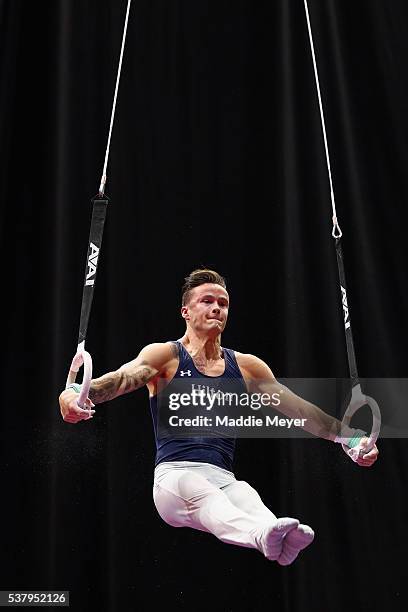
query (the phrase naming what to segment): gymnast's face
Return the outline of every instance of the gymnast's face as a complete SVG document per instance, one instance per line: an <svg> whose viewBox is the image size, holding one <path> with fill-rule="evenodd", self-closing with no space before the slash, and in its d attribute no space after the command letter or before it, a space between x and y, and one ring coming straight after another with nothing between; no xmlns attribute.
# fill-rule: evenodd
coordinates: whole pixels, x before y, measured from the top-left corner
<svg viewBox="0 0 408 612"><path fill-rule="evenodd" d="M198 332L205 333L211 336L218 336L225 328L228 316L229 302L229 297L227 291L218 284L206 283L191 290L188 302L181 308L181 313L187 324Z"/></svg>

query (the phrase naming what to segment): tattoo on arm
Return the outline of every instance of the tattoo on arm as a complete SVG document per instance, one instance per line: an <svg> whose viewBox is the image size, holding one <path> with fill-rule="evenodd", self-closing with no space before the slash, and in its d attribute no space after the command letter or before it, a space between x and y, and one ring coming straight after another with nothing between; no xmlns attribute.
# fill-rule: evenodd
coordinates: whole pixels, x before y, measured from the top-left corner
<svg viewBox="0 0 408 612"><path fill-rule="evenodd" d="M172 357L174 358L178 358L179 356L179 352L178 345L174 342L171 343Z"/></svg>
<svg viewBox="0 0 408 612"><path fill-rule="evenodd" d="M155 371L143 361L131 373L119 370L115 372L108 373L103 376L92 381L89 393L89 397L95 404L104 402L119 396L133 391L141 387L149 381L155 375Z"/></svg>

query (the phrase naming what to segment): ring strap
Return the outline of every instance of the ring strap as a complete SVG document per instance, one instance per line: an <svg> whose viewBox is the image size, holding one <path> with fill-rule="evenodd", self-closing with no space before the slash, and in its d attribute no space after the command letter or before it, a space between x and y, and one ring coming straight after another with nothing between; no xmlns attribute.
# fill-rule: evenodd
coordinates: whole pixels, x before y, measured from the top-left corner
<svg viewBox="0 0 408 612"><path fill-rule="evenodd" d="M99 257L102 242L103 232L107 209L109 199L105 196L100 196L99 194L92 199L93 206L91 224L88 245L88 250L85 271L82 300L78 341L78 345L85 341L89 320L93 298L94 288Z"/></svg>
<svg viewBox="0 0 408 612"><path fill-rule="evenodd" d="M347 297L347 292L343 256L340 237L335 242L336 254L339 278L342 304L345 336L346 341L348 362L352 388L359 384L359 380L352 332L350 315Z"/></svg>

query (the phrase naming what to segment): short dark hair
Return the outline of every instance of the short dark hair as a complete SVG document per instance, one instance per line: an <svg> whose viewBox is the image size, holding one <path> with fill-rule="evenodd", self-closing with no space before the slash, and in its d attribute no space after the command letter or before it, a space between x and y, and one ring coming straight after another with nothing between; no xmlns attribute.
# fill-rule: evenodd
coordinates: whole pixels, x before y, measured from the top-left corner
<svg viewBox="0 0 408 612"><path fill-rule="evenodd" d="M201 268L193 271L184 279L184 283L182 289L182 303L183 307L188 301L190 291L196 287L206 283L210 283L217 284L221 286L226 290L226 283L224 278L217 272L213 270L205 268Z"/></svg>

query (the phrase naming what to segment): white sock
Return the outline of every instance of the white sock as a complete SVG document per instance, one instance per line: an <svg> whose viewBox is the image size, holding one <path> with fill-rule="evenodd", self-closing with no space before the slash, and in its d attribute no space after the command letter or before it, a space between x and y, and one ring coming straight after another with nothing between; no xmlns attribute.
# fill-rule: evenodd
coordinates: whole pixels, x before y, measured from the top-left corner
<svg viewBox="0 0 408 612"><path fill-rule="evenodd" d="M261 538L261 545L262 551L266 558L270 560L277 560L281 555L283 551L283 543L285 537L299 526L299 521L296 519L288 517L278 518L276 522L265 528Z"/></svg>
<svg viewBox="0 0 408 612"><path fill-rule="evenodd" d="M289 565L295 560L301 550L307 547L314 540L314 531L307 525L299 524L297 528L292 530L288 533L286 535L283 541L282 551L277 560L280 565Z"/></svg>

